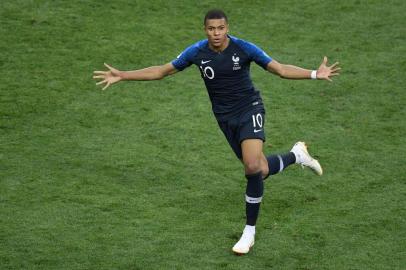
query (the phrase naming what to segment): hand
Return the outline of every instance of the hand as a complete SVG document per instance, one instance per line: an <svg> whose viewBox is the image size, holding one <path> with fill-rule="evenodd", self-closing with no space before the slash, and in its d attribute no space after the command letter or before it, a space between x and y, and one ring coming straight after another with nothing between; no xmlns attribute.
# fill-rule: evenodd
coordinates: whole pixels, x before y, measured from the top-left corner
<svg viewBox="0 0 406 270"><path fill-rule="evenodd" d="M95 84L97 85L104 84L106 85L101 89L104 90L112 84L113 84L122 80L122 77L120 75L121 73L122 72L112 67L105 63L103 64L110 70L106 71L94 71L94 74L93 79L103 79Z"/></svg>
<svg viewBox="0 0 406 270"><path fill-rule="evenodd" d="M327 66L327 57L325 56L322 62L317 71L317 79L322 79L330 81L332 81L331 77L339 75L338 71L342 69L338 67L338 64L340 63L337 62L330 66Z"/></svg>

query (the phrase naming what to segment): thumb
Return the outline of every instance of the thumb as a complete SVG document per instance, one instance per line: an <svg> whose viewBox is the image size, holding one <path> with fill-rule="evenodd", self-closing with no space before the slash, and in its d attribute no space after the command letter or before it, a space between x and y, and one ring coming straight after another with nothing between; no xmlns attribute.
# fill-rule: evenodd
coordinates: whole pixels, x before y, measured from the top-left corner
<svg viewBox="0 0 406 270"><path fill-rule="evenodd" d="M324 56L322 64L327 65L327 60L328 62L327 56Z"/></svg>
<svg viewBox="0 0 406 270"><path fill-rule="evenodd" d="M106 63L103 64L110 70L113 70L113 68Z"/></svg>

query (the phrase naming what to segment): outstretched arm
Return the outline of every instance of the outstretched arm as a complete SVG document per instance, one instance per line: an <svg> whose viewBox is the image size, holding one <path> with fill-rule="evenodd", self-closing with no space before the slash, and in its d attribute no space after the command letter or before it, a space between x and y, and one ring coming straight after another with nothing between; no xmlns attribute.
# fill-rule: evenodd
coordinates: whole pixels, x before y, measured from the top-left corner
<svg viewBox="0 0 406 270"><path fill-rule="evenodd" d="M170 63L165 64L160 66L152 66L147 68L131 71L121 71L112 67L105 63L104 65L109 69L106 71L94 71L93 79L97 79L101 80L95 84L97 85L104 84L103 90L104 90L111 85L122 80L138 80L136 81L145 80L159 80L169 75L171 75L177 72L177 69Z"/></svg>
<svg viewBox="0 0 406 270"><path fill-rule="evenodd" d="M280 77L288 79L311 79L312 70L305 69L292 65L288 65L279 63L273 59L267 66L267 70L270 72L280 76ZM331 77L339 75L339 70L342 69L338 67L339 62L337 62L330 66L327 66L327 57L324 57L323 61L317 70L315 75L317 79L321 79L325 80L332 81Z"/></svg>

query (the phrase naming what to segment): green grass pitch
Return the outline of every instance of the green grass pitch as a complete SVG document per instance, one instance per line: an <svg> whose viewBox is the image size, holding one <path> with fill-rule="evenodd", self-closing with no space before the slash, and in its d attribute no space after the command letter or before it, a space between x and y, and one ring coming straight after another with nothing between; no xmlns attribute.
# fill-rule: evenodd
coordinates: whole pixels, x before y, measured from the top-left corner
<svg viewBox="0 0 406 270"><path fill-rule="evenodd" d="M86 1L2 0L0 7L0 269L293 269L406 269L406 172L405 168L406 100L405 84L406 64L406 2L401 0L307 1L143 1ZM184 48L204 37L202 23L205 12L212 7L224 8L229 17L231 34L255 43L279 61L309 68L317 68L325 54L331 62L339 61L343 72L334 82L284 80L266 73L256 65L251 66L253 82L261 91L266 107L267 153L287 151L298 140L304 140L324 167L325 175L318 177L295 166L266 181L255 247L247 256L235 257L230 249L240 236L244 223L244 200L245 180L242 167L227 144L212 115L207 94L197 68L193 67L161 81L147 82L122 82L102 92L92 79L92 71L103 69L104 61L119 69L130 70L172 61Z"/></svg>

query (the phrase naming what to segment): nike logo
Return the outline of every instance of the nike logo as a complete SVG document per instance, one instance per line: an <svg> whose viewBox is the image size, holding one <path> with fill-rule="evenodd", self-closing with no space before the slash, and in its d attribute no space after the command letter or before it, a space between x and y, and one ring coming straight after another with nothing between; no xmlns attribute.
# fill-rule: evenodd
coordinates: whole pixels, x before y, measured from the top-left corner
<svg viewBox="0 0 406 270"><path fill-rule="evenodd" d="M255 129L254 128L254 133L256 133L262 131L262 129L257 129L259 130Z"/></svg>
<svg viewBox="0 0 406 270"><path fill-rule="evenodd" d="M205 64L211 61L212 60L206 60L208 61L201 60L201 64Z"/></svg>

